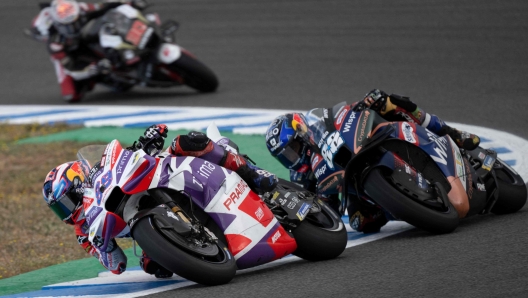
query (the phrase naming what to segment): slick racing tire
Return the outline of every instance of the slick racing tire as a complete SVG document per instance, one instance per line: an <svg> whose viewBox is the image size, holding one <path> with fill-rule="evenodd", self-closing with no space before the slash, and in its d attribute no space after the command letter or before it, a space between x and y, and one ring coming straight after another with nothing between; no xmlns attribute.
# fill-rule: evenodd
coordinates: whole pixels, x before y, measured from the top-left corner
<svg viewBox="0 0 528 298"><path fill-rule="evenodd" d="M200 284L211 286L225 284L231 281L235 275L237 267L234 258L224 243L219 239L217 243L218 249L218 254L214 256L205 256L190 252L177 246L160 233L159 229L150 217L144 217L137 222L133 227L132 233L134 238L147 255L165 268L182 277Z"/></svg>
<svg viewBox="0 0 528 298"><path fill-rule="evenodd" d="M201 92L214 92L218 88L219 82L217 76L206 66L186 51L182 51L180 58L170 65L172 71L174 71L183 78L183 82L182 83Z"/></svg>
<svg viewBox="0 0 528 298"><path fill-rule="evenodd" d="M459 217L457 211L449 202L447 210L442 211L431 208L416 201L396 188L389 180L389 179L383 172L381 168L375 168L370 171L363 184L366 193L378 204L384 209L391 213L395 217L421 229L437 234L449 233L455 230L459 223Z"/></svg>
<svg viewBox="0 0 528 298"><path fill-rule="evenodd" d="M306 260L312 261L316 261L332 259L337 257L345 250L348 239L346 229L341 219L340 215L324 202L318 199L314 199L314 204L319 211L317 212L310 212L303 221L299 223L297 227L291 230L297 244L297 249L293 254ZM305 189L289 181L280 178L278 187L292 191L307 192Z"/></svg>
<svg viewBox="0 0 528 298"><path fill-rule="evenodd" d="M513 213L521 209L525 204L527 200L527 189L525 183L520 175L519 175L514 171L505 163L501 160L497 159L494 169L497 180L499 192L499 198L491 210L492 213L499 215Z"/></svg>

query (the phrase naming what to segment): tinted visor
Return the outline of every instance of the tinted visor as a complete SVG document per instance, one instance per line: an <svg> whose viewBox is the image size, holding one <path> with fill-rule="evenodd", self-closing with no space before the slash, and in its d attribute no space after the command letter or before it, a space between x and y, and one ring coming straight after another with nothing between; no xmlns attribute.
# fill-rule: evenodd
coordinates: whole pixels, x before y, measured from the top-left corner
<svg viewBox="0 0 528 298"><path fill-rule="evenodd" d="M67 223L74 224L73 220L71 217L74 212L81 201L80 196L76 194L72 193L67 193L48 207L62 220Z"/></svg>
<svg viewBox="0 0 528 298"><path fill-rule="evenodd" d="M290 169L291 169L298 164L301 158L300 152L302 147L303 147L301 143L297 140L294 137L283 150L276 155L277 159L285 166Z"/></svg>

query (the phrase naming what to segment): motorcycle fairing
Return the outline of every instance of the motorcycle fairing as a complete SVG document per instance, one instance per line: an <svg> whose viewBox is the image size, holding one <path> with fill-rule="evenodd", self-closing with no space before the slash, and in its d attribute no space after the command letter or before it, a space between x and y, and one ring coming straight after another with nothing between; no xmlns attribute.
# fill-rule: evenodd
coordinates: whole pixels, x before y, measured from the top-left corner
<svg viewBox="0 0 528 298"><path fill-rule="evenodd" d="M237 265L239 269L257 266L285 256L293 252L296 248L295 240L284 230L267 206L249 187L238 175L228 170L221 168L225 172L226 178L222 187L210 201L204 209L211 216L224 232L230 250L237 261Z"/></svg>

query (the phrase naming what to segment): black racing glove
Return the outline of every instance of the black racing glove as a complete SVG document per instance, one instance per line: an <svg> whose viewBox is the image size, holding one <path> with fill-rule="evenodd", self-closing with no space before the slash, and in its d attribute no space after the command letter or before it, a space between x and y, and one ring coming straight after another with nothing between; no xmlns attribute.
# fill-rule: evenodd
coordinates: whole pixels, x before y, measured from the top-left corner
<svg viewBox="0 0 528 298"><path fill-rule="evenodd" d="M141 149L151 156L153 156L157 154L163 150L164 140L167 136L168 129L165 124L155 124L146 129L143 136L139 137L138 141L134 142L131 148L127 148L135 151Z"/></svg>

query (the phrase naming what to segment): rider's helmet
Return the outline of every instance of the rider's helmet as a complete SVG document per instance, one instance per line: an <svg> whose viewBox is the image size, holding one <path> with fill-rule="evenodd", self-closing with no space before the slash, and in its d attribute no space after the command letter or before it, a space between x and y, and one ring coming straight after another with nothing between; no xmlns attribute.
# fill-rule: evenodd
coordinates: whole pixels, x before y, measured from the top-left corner
<svg viewBox="0 0 528 298"><path fill-rule="evenodd" d="M74 0L53 0L50 6L51 8L51 16L54 22L55 27L59 33L69 38L77 36L79 34L83 24L81 16L81 8L79 4Z"/></svg>
<svg viewBox="0 0 528 298"><path fill-rule="evenodd" d="M304 165L309 163L311 145L312 141L307 125L307 121L304 115L300 113L289 113L276 117L268 128L266 134L266 145L271 154L285 167L292 170L298 170Z"/></svg>
<svg viewBox="0 0 528 298"><path fill-rule="evenodd" d="M86 179L86 171L84 166L79 160L62 164L51 170L46 177L43 187L43 196L49 208L65 223L73 225L75 221L73 217L75 212L81 209L84 189L83 184Z"/></svg>

